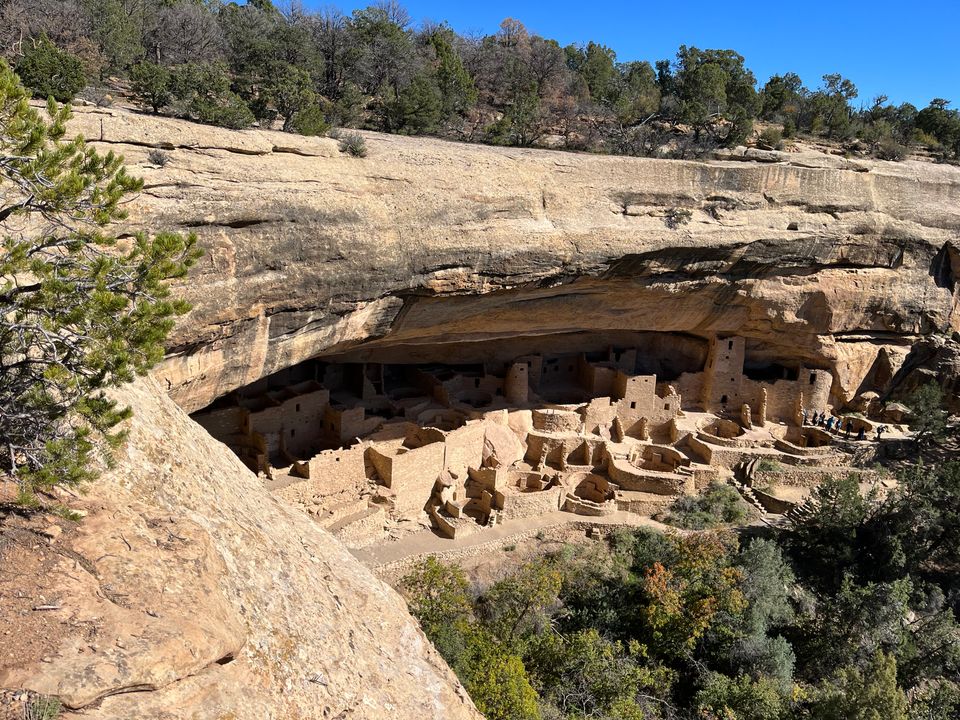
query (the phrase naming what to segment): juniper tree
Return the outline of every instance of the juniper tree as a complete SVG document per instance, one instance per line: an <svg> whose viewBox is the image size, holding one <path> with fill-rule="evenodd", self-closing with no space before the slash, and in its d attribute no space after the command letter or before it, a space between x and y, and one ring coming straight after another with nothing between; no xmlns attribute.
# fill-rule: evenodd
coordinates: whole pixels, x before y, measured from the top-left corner
<svg viewBox="0 0 960 720"><path fill-rule="evenodd" d="M118 442L117 424L131 413L106 397L105 390L145 372L163 356L163 343L176 315L186 311L187 304L171 298L165 281L183 275L198 256L194 238L164 232L152 237L139 233L121 243L106 233L106 226L125 217L121 202L143 185L126 172L118 155L97 153L80 138L65 139L70 110L50 99L45 115L29 106L25 91L8 65L0 60L0 472L19 483L22 503L34 500L36 491L59 485L74 485L93 476L94 452Z"/></svg>

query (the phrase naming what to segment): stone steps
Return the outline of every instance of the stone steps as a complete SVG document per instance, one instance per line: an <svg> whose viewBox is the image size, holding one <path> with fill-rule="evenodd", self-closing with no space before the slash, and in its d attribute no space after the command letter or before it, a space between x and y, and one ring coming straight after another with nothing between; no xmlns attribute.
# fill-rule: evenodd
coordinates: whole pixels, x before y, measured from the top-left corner
<svg viewBox="0 0 960 720"><path fill-rule="evenodd" d="M739 463L734 469L733 475L728 478L728 483L734 487L745 501L760 512L762 518L769 514L766 509L754 493L749 484L752 480L753 475L760 460L758 457L751 460Z"/></svg>

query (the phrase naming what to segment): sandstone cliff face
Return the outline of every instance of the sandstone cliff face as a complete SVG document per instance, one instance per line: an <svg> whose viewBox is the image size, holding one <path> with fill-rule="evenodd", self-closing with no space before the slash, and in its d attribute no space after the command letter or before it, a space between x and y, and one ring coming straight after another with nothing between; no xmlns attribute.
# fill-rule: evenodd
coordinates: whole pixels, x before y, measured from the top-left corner
<svg viewBox="0 0 960 720"><path fill-rule="evenodd" d="M838 400L852 396L882 347L904 355L903 344L917 335L959 327L955 295L960 227L960 169L923 163L854 162L815 154L754 154L766 162L744 162L742 158L708 162L661 161L499 148L368 134L369 157L360 160L338 153L335 141L256 131L234 132L114 110L80 108L74 128L126 156L147 184L131 208L134 227L197 231L208 253L183 290L196 307L177 327L161 376L175 401L192 412L232 389L319 353L397 347L437 354L450 343L616 330L671 332L697 338L716 332L744 334L754 356L793 358L834 368ZM148 164L146 154L152 146L167 147L171 162L161 169ZM670 214L690 210L690 221L673 223Z"/></svg>
<svg viewBox="0 0 960 720"><path fill-rule="evenodd" d="M278 503L226 447L213 440L166 397L155 381L146 380L124 388L118 399L136 408L127 445L118 458L118 468L97 482L82 503L91 514L75 529L30 554L54 559L36 578L52 608L39 614L30 607L5 632L28 632L28 623L43 622L34 632L49 639L45 649L0 665L0 687L22 687L59 697L76 712L66 716L110 720L268 720L331 718L480 718L460 685L408 614L404 602L305 515ZM25 579L5 578L0 589L4 603L20 602L11 590Z"/></svg>

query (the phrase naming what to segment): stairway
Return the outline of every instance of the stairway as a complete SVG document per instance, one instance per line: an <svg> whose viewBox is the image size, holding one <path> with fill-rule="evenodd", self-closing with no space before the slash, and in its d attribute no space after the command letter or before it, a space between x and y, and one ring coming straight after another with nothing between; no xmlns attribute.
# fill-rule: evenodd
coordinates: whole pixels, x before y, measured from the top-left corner
<svg viewBox="0 0 960 720"><path fill-rule="evenodd" d="M750 486L759 461L758 457L747 461L742 461L734 467L733 475L728 478L728 483L737 489L741 496L746 502L759 511L762 518L768 515L767 511L755 494Z"/></svg>
<svg viewBox="0 0 960 720"><path fill-rule="evenodd" d="M810 495L804 502L796 506L786 513L784 517L792 524L796 524L809 519L819 507L824 500L833 500L836 496L836 490L825 488L821 486L815 493Z"/></svg>

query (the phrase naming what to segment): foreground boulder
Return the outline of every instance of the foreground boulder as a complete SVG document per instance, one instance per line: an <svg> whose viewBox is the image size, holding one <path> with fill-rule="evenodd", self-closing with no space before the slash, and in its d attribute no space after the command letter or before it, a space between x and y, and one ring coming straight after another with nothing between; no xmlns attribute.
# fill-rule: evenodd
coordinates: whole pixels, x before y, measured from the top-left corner
<svg viewBox="0 0 960 720"><path fill-rule="evenodd" d="M123 389L119 398L137 410L116 468L95 484L81 505L89 513L83 521L20 552L23 574L8 574L0 584L0 599L11 612L1 616L0 638L30 632L36 642L9 641L20 648L17 658L0 658L0 687L21 688L59 697L76 717L118 720L246 718L479 718L467 695L407 612L403 600L304 515L277 503L227 448L213 440L166 397L154 381L144 380Z"/></svg>

